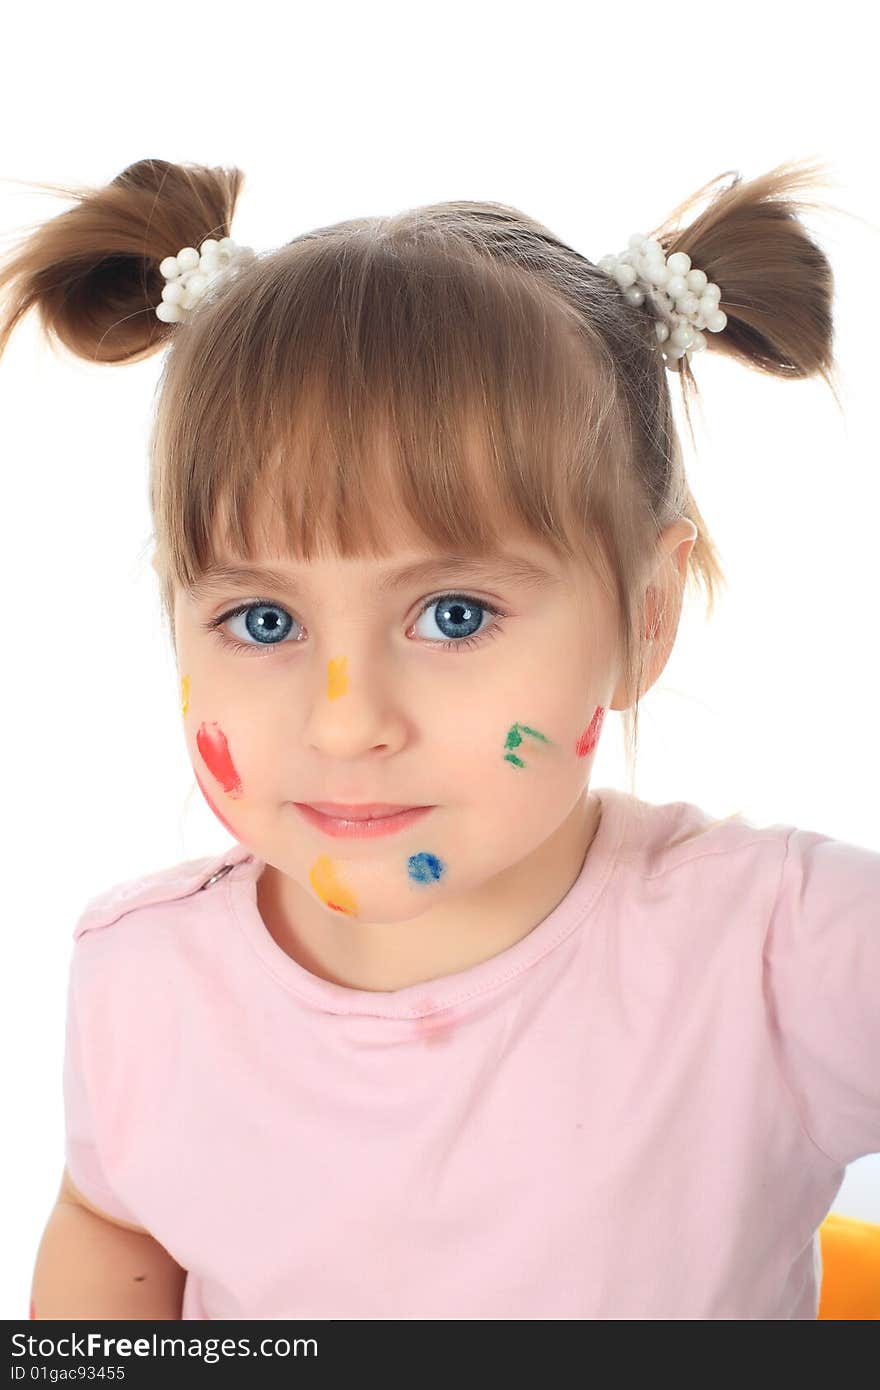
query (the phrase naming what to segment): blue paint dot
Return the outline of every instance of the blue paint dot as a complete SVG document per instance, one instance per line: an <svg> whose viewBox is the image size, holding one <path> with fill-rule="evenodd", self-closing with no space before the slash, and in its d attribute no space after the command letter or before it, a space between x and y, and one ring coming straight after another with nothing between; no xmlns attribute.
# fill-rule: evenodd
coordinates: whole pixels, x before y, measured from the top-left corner
<svg viewBox="0 0 880 1390"><path fill-rule="evenodd" d="M430 882L439 879L445 869L443 863L434 855L428 852L420 852L409 857L408 864L408 872L411 879L418 882Z"/></svg>

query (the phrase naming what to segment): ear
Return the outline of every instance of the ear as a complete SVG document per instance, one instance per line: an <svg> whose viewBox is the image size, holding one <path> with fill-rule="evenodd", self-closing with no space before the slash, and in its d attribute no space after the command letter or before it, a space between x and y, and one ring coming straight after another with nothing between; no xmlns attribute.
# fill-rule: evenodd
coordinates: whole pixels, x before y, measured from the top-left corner
<svg viewBox="0 0 880 1390"><path fill-rule="evenodd" d="M688 560L697 537L697 527L689 519L681 518L662 532L657 545L657 562L652 580L646 587L641 614L642 640L647 639L649 649L640 697L644 696L660 676L667 663L677 634L681 613ZM633 704L634 696L622 678L608 707L614 710L626 710Z"/></svg>

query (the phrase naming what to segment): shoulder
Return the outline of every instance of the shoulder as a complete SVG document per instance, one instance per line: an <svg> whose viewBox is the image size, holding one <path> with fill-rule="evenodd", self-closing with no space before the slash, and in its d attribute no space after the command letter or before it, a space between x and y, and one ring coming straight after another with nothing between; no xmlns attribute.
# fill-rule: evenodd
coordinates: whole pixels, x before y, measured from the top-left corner
<svg viewBox="0 0 880 1390"><path fill-rule="evenodd" d="M801 919L840 923L843 914L851 921L860 919L877 940L877 929L880 924L880 851L862 844L843 840L821 831L792 826L788 832L780 891L780 905L796 907Z"/></svg>
<svg viewBox="0 0 880 1390"><path fill-rule="evenodd" d="M644 877L656 877L712 857L723 857L731 865L739 859L753 867L757 859L764 861L771 873L781 868L794 827L783 823L761 824L740 809L719 815L689 801L654 803L618 791L614 800L622 821L619 855Z"/></svg>
<svg viewBox="0 0 880 1390"><path fill-rule="evenodd" d="M74 941L88 933L99 931L134 913L166 903L170 905L207 890L220 881L239 864L253 857L244 845L236 844L220 854L192 859L114 884L88 900L77 919L73 931Z"/></svg>
<svg viewBox="0 0 880 1390"><path fill-rule="evenodd" d="M739 905L753 909L759 900L771 904L789 899L803 909L809 897L816 905L825 900L838 906L845 901L877 901L880 884L880 854L877 850L836 838L825 832L779 821L770 823L740 810L719 817L688 801L655 804L618 791L614 805L622 821L618 857L643 880L664 879L666 888L690 893L695 903L705 900L700 895L710 892L715 903L724 899L728 911Z"/></svg>

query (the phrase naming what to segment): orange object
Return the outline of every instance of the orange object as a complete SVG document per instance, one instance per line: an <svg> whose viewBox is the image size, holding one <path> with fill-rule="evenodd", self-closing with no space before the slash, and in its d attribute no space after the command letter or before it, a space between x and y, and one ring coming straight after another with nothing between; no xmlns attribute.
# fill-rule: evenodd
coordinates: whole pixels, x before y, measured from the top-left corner
<svg viewBox="0 0 880 1390"><path fill-rule="evenodd" d="M880 1320L880 1225L830 1212L819 1227L823 1271L818 1314L818 1319L839 1320Z"/></svg>

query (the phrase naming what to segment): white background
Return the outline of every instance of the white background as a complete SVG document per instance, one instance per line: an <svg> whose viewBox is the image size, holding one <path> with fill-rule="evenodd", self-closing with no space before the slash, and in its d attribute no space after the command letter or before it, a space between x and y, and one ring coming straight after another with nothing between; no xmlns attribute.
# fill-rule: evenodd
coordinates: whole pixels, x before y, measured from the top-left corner
<svg viewBox="0 0 880 1390"><path fill-rule="evenodd" d="M674 655L643 707L637 793L648 801L691 800L719 817L739 809L759 823L789 822L880 850L878 809L877 344L873 269L878 258L877 85L874 49L860 29L864 9L845 2L813 26L794 5L682 9L446 4L441 7L365 5L294 10L152 4L146 11L95 5L54 9L16 6L4 20L5 65L0 94L0 233L5 251L28 229L71 204L27 188L29 181L101 185L141 157L240 166L248 177L232 229L236 240L265 250L320 224L450 199L487 199L516 204L595 261L656 224L694 190L729 169L749 178L788 158L829 160L837 183L825 196L854 215L806 219L835 266L837 343L846 417L821 382L772 380L705 352L694 360L704 404L690 480L729 577L716 617L707 624L700 594L689 598ZM63 1169L61 1079L65 988L73 924L86 900L118 880L226 847L230 840L198 796L183 742L175 666L160 622L147 501L146 439L161 356L131 367L94 366L48 348L34 315L20 326L0 364L0 455L3 481L2 620L7 902L1 1015L5 1128L0 1318L27 1317L33 1259ZM852 1165L832 1210L880 1222L880 1155ZM619 713L607 719L592 784L626 786Z"/></svg>

